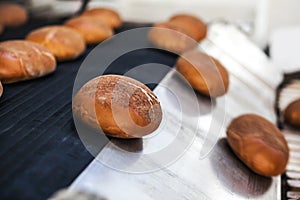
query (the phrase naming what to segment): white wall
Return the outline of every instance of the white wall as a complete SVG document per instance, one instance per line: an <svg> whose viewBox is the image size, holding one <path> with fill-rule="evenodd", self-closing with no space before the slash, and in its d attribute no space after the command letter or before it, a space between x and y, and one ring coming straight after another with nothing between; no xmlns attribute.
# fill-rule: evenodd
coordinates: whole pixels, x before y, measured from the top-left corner
<svg viewBox="0 0 300 200"><path fill-rule="evenodd" d="M261 47L264 47L273 31L279 28L290 26L300 25L300 0L179 0L110 0L92 0L90 4L91 7L102 6L104 5L113 7L119 11L125 20L140 22L154 22L163 21L169 18L172 14L180 12L188 12L203 18L204 20L209 21L220 19L224 19L234 23L244 21L253 25L252 35L250 35L255 42Z"/></svg>
<svg viewBox="0 0 300 200"><path fill-rule="evenodd" d="M257 0L182 0L178 1L174 0L117 0L109 1L93 0L90 4L91 7L102 5L106 5L116 7L125 19L130 21L145 22L156 22L166 20L170 16L175 13L182 12L188 12L200 16L205 19L210 21L210 20L222 18L233 20L240 19L253 19L255 12L255 5Z"/></svg>
<svg viewBox="0 0 300 200"><path fill-rule="evenodd" d="M88 7L106 6L114 8L120 12L124 20L128 21L143 22L157 22L166 20L173 14L181 12L187 12L198 16L207 21L222 19L235 23L247 22L248 24L253 25L250 37L260 46L264 47L273 31L279 28L290 26L300 26L300 0L91 0ZM27 0L37 5L42 5L51 4L52 8L49 12L64 13L70 12L71 13L78 9L81 0L73 1L67 0L54 1L56 0Z"/></svg>

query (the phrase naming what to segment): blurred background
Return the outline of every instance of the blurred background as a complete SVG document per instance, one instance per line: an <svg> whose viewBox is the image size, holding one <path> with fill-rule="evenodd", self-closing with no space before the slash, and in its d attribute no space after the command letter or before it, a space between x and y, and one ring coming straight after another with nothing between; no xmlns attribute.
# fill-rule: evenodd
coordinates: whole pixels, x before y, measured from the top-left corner
<svg viewBox="0 0 300 200"><path fill-rule="evenodd" d="M209 23L219 20L225 21L236 25L260 48L269 52L275 64L282 68L286 72L298 70L300 65L297 54L300 50L300 40L297 35L300 35L300 0L204 0L187 0L183 1L157 0L128 0L124 1L118 0L89 0L87 6L89 8L103 6L113 8L119 12L125 21L144 23L148 22L153 23L166 20L175 13L184 12L190 13L202 18ZM73 15L80 10L84 0L27 0L18 2L24 2L34 16L41 17L65 17Z"/></svg>
<svg viewBox="0 0 300 200"><path fill-rule="evenodd" d="M114 8L121 14L125 21L146 22L154 22L163 21L175 13L182 12L188 12L201 17L208 22L215 20L225 20L238 25L253 38L253 39L260 47L264 47L273 33L282 28L300 25L300 11L299 13L300 4L300 0L227 0L189 0L181 1L159 0L128 0L124 1L118 0L90 0L88 6L89 7L94 7L105 6ZM36 14L51 15L57 15L55 16L71 14L79 8L81 4L81 0L27 0L26 3L38 13Z"/></svg>

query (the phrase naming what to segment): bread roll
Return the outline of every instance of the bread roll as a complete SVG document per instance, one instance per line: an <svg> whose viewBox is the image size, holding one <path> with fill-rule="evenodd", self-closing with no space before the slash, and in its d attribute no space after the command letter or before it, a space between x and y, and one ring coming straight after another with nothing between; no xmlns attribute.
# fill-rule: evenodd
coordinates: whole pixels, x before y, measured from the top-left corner
<svg viewBox="0 0 300 200"><path fill-rule="evenodd" d="M92 17L85 17L81 16L83 17L76 17L69 20L65 22L65 25L69 27L73 28L79 32L83 37L85 40L86 44L91 44L98 43L112 36L113 35L113 31L108 25L103 22Z"/></svg>
<svg viewBox="0 0 300 200"><path fill-rule="evenodd" d="M300 99L294 101L288 105L284 112L284 121L288 124L295 127L299 127L300 129Z"/></svg>
<svg viewBox="0 0 300 200"><path fill-rule="evenodd" d="M267 120L260 116L252 114L245 114L234 119L230 124L227 129L227 139L232 149L237 156L251 169L255 172L261 175L266 176L276 176L282 174L285 170L289 157L289 149L286 141L283 135L277 127L273 124Z"/></svg>
<svg viewBox="0 0 300 200"><path fill-rule="evenodd" d="M55 57L44 47L38 44L29 41L21 40L14 40L10 41L0 42L0 80L4 83L10 83L19 81L24 80L31 79L45 75L52 72L56 69L56 64Z"/></svg>
<svg viewBox="0 0 300 200"><path fill-rule="evenodd" d="M83 38L80 33L71 28L64 26L47 26L35 30L31 32L27 35L26 39L40 44L44 46L52 52L58 61L61 61L73 59L77 57L84 52L85 48L85 42Z"/></svg>
<svg viewBox="0 0 300 200"><path fill-rule="evenodd" d="M162 22L164 23L159 23L154 25L154 26L150 31L148 35L148 39L155 45L163 49L174 52L180 53L196 47L197 43L191 38L193 36L185 29L170 22Z"/></svg>
<svg viewBox="0 0 300 200"><path fill-rule="evenodd" d="M186 14L178 14L172 17L171 17L169 21L178 25L185 29L191 34L191 37L197 41L199 41L205 38L206 36L207 31L207 27L205 23L202 20L195 16Z"/></svg>
<svg viewBox="0 0 300 200"><path fill-rule="evenodd" d="M229 76L227 70L221 65L219 61L197 50L192 50L184 53L178 58L176 66L178 71L182 74L195 90L207 96L214 97L222 96L227 92L229 85Z"/></svg>
<svg viewBox="0 0 300 200"><path fill-rule="evenodd" d="M88 10L82 13L82 16L87 16L94 17L101 21L102 21L112 28L119 28L117 27L121 26L122 22L120 15L115 11L111 9L107 8L94 8L89 10Z"/></svg>
<svg viewBox="0 0 300 200"><path fill-rule="evenodd" d="M3 92L3 87L1 81L0 82L0 98L2 96Z"/></svg>
<svg viewBox="0 0 300 200"><path fill-rule="evenodd" d="M28 18L28 16L27 12L25 8L17 4L11 3L0 3L0 18L5 26L18 26L23 24L27 22Z"/></svg>
<svg viewBox="0 0 300 200"><path fill-rule="evenodd" d="M108 136L120 138L139 138L151 133L152 132L157 129L162 119L162 113L160 103L157 98L150 89L140 82L128 77L116 75L104 75L93 79L86 83L79 91L73 99L73 114L90 126L97 129L101 128Z"/></svg>

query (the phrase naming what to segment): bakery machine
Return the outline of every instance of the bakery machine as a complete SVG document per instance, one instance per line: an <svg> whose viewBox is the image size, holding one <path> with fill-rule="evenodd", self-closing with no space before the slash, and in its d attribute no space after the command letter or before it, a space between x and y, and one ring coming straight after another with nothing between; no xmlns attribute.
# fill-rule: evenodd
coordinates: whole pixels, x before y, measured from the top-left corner
<svg viewBox="0 0 300 200"><path fill-rule="evenodd" d="M192 103L193 93L187 92L187 86L180 82L175 70L170 70L154 90L161 102L165 117L170 122L156 131L160 134L151 137L143 139L143 149L136 152L126 152L122 146L127 144L125 140L119 148L120 141L113 139L105 146L94 160L71 185L71 190L84 190L103 195L110 199L133 199L137 196L142 199L158 199L162 198L173 199L281 199L281 177L268 178L260 176L252 172L234 156L225 139L225 131L228 124L233 118L245 113L257 113L276 123L276 116L274 110L276 91L277 87L283 79L281 72L274 67L263 52L257 47L240 31L234 26L225 22L217 22L210 23L207 39L200 42L199 48L219 59L230 72L230 85L228 94L212 101L201 96L196 99L201 108L199 113L190 112L197 106ZM183 153L174 160L163 164L159 157L152 157L150 152L154 144L164 146L173 145L171 141L186 141L194 137ZM182 107L182 117L176 111L177 103L170 101L175 95L181 97L179 103ZM195 120L199 127L198 132L194 135ZM182 125L178 131L178 124ZM219 135L213 131L220 131ZM168 135L162 138L161 134ZM213 123L214 129L210 128Z"/></svg>
<svg viewBox="0 0 300 200"><path fill-rule="evenodd" d="M165 198L175 200L190 199L299 199L299 160L298 147L300 139L297 131L289 129L284 130L291 149L291 161L287 166L288 171L281 176L270 178L259 176L247 168L233 153L226 142L225 133L228 123L234 118L244 113L254 113L259 114L277 124L276 106L278 87L284 80L283 74L273 65L265 54L237 27L225 21L210 21L207 39L200 42L198 48L220 60L230 73L230 86L228 94L220 98L212 99L193 94L179 77L174 67L178 55L154 49L142 49L131 53L113 62L105 73L126 74L147 83L150 77L155 77L158 84L149 85L161 101L164 112L164 124L150 137L139 140L128 141L113 139L100 146L91 145L87 149L80 139L73 121L71 108L72 100L72 92L79 68L96 46L89 46L83 56L73 61L59 63L55 73L43 78L5 86L5 92L0 101L0 157L0 199L47 199L56 191L62 188L96 194L111 199L145 199L153 200ZM22 38L33 29L46 25L63 23L60 19L33 18L27 25L6 30L0 37L0 41ZM137 66L149 63L157 63L167 66L160 74L146 66L143 71L130 71ZM136 28L152 26L148 24L126 22L121 28L116 30L117 33ZM174 141L178 146L184 150L164 161L173 151L163 151L171 146ZM159 150L162 156L151 157L152 153ZM199 106L200 113L195 112L195 101ZM181 98L177 101L172 101L176 96ZM96 152L97 156L93 157L90 152Z"/></svg>

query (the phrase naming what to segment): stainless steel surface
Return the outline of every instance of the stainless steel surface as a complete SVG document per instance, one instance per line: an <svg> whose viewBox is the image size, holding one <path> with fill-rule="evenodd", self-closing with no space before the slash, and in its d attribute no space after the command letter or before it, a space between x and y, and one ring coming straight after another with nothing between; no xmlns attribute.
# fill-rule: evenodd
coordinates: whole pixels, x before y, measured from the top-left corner
<svg viewBox="0 0 300 200"><path fill-rule="evenodd" d="M300 141L300 132L296 130L286 126L283 132L288 142L290 150L290 157L289 162L287 166L286 178L286 182L288 187L287 190L286 197L289 198L299 199L300 197L300 147L299 149ZM282 99L286 102L288 102L284 99L289 97L287 96L281 96Z"/></svg>
<svg viewBox="0 0 300 200"><path fill-rule="evenodd" d="M287 183L289 187L292 187L296 189L300 189L300 181L298 180L287 180Z"/></svg>
<svg viewBox="0 0 300 200"><path fill-rule="evenodd" d="M280 111L282 111L293 101L300 98L300 78L299 80L295 80L290 83L283 89L282 90L279 96L279 107Z"/></svg>
<svg viewBox="0 0 300 200"><path fill-rule="evenodd" d="M287 195L288 198L299 199L300 197L300 192L288 192Z"/></svg>
<svg viewBox="0 0 300 200"><path fill-rule="evenodd" d="M290 150L290 156L289 161L287 166L286 177L285 181L287 186L286 190L286 194L282 194L289 199L300 199L300 131L289 126L285 124L284 129L282 130L288 143ZM284 110L289 104L295 100L300 98L300 80L294 80L286 85L281 91L279 95L278 105L281 117L283 114ZM283 119L280 120L283 121Z"/></svg>
<svg viewBox="0 0 300 200"><path fill-rule="evenodd" d="M167 75L154 91L161 101L164 113L162 126L151 136L137 142L138 147L141 143L143 148L138 148L137 152L124 151L115 145L119 140L114 140L105 147L96 158L71 185L70 189L86 190L106 196L108 199L117 200L137 199L150 200L164 199L179 200L186 199L190 200L209 199L280 199L280 177L267 178L258 175L249 170L231 151L225 139L225 129L232 118L244 113L256 113L264 116L275 123L275 116L273 110L275 98L275 89L282 78L281 74L268 60L261 51L257 48L241 33L234 26L218 23L210 26L208 38L200 44L201 48L221 61L230 72L230 85L228 93L224 96L212 101L199 95L195 96L174 70ZM152 158L146 154L152 151L156 151L169 145L177 136L179 148L185 148L181 155L166 165L161 165L162 159L168 159L164 157L158 157ZM211 123L220 127L220 133L212 133ZM179 102L174 101L174 94L182 97ZM199 108L192 103L193 99L199 104ZM189 146L183 145L191 141ZM195 112L198 108L201 112Z"/></svg>
<svg viewBox="0 0 300 200"><path fill-rule="evenodd" d="M33 16L37 17L46 18L54 18L69 17L74 15L80 10L83 3L83 0L42 0L44 1L36 0L25 0L27 8Z"/></svg>
<svg viewBox="0 0 300 200"><path fill-rule="evenodd" d="M300 179L300 172L287 172L286 174L288 178Z"/></svg>

